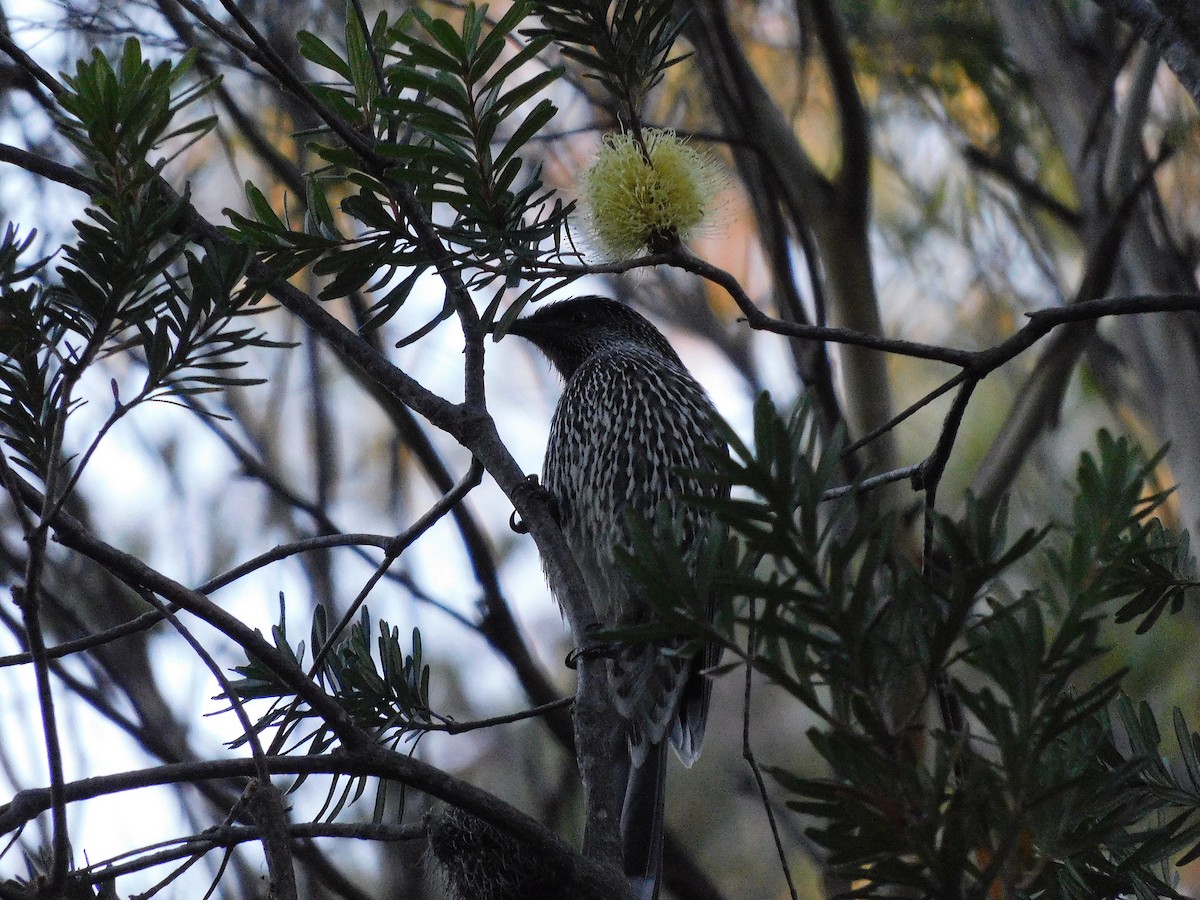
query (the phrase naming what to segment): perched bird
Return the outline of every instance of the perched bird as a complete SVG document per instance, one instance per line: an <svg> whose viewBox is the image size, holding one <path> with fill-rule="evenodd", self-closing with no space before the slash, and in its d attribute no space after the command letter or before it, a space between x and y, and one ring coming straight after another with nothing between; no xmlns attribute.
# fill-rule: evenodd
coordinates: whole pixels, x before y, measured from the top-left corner
<svg viewBox="0 0 1200 900"><path fill-rule="evenodd" d="M714 426L716 412L702 387L694 380L663 335L641 315L623 304L592 295L551 304L514 323L509 331L530 341L540 349L567 382L553 417L543 471L543 485L556 499L562 531L585 581L598 616L604 627L626 627L654 621L654 611L617 557L617 547L630 548L629 511L653 526L663 503L681 528L684 547L693 563L701 543L715 532L710 515L683 501L686 496L712 496L716 489L680 471L713 469L713 452L726 452ZM628 780L621 825L625 870L639 899L658 897L661 863L667 738L687 767L700 755L712 684L701 672L715 663L715 648L685 656L682 640L620 644L611 649L608 664L609 686L614 706L626 725L628 759L623 761Z"/></svg>

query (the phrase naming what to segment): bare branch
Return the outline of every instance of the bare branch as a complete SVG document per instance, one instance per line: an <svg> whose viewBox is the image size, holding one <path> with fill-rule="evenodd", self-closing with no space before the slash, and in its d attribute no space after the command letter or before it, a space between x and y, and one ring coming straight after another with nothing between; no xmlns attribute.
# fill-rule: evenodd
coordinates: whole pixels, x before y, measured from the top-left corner
<svg viewBox="0 0 1200 900"><path fill-rule="evenodd" d="M560 838L535 821L492 795L415 758L370 745L333 755L266 757L265 764L272 775L343 775L381 778L405 784L459 807L530 844L538 852L555 859L600 886L609 885L613 898L625 898L627 889L623 878L615 871L599 865L579 855ZM66 801L70 803L156 785L191 783L210 780L254 777L256 770L252 760L214 760L162 766L70 782L63 787ZM50 807L49 790L32 789L19 792L8 804L0 807L0 835L22 826Z"/></svg>

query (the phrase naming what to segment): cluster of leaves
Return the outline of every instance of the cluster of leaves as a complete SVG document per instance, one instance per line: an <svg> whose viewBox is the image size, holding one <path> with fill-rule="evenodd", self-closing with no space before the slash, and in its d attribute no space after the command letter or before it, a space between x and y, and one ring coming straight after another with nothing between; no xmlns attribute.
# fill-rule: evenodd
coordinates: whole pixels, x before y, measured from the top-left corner
<svg viewBox="0 0 1200 900"><path fill-rule="evenodd" d="M430 667L424 662L420 631L413 629L411 651L406 654L400 642L398 629L381 620L375 645L377 656L372 652L372 624L368 610L364 607L357 622L351 624L345 637L331 636L324 606L315 608L310 634L313 660L309 676L340 703L356 724L375 735L380 742L393 747L404 739L419 739L438 719L429 702ZM298 698L295 685L279 676L276 669L253 658L233 669L240 677L229 684L239 702L275 700L254 725L256 732L275 731L275 745L282 746L306 720L320 719ZM357 800L366 789L369 779L360 777L348 779L339 790L340 779L333 779L322 815L334 821L346 804ZM296 738L295 747L305 746L309 754L320 754L332 749L336 740L326 725L320 724L313 730ZM305 641L294 647L289 643L281 610L281 623L272 629L273 644L300 668L306 655ZM379 781L375 795L373 821L383 821L390 783ZM290 790L297 791L306 779L299 778ZM249 740L244 735L231 744L236 747Z"/></svg>
<svg viewBox="0 0 1200 900"><path fill-rule="evenodd" d="M330 300L367 287L383 290L372 311L371 327L384 323L401 307L421 273L438 262L468 273L472 285L485 285L501 278L497 299L483 317L490 323L502 290L517 282L548 240L556 248L569 209L543 189L539 171L524 164L520 152L557 112L549 98L532 102L562 74L537 62L549 38L514 44L517 26L530 14L530 2L517 2L497 22L488 22L486 6L466 5L459 28L414 7L393 23L381 12L368 31L353 5L348 6L344 57L312 33L299 35L304 57L339 76L339 83L311 85L312 93L344 124L372 138L367 157L358 148L319 141L313 148L329 165L310 177L309 213L304 230L296 230L275 214L261 193L250 185L248 195L255 220L230 213L236 234L283 270L292 271L315 260L315 274L330 277L319 296ZM395 199L401 191L411 191L426 213L447 257L440 261ZM344 194L338 206L354 233L344 238L329 194Z"/></svg>
<svg viewBox="0 0 1200 900"><path fill-rule="evenodd" d="M350 625L347 635L331 644L326 609L319 605L314 613L310 635L314 662L312 678L338 700L358 725L378 735L381 741L394 743L407 736L420 736L436 718L429 704L429 668L423 661L421 636L417 628L413 631L411 653L404 653L397 629L380 620L376 642L378 661L372 651L372 624L368 610L364 608L358 621ZM272 667L253 659L233 670L241 677L231 683L231 690L243 701L270 699L287 703L275 703L255 724L258 732L281 727L284 737L313 714L296 699L295 685L281 678ZM272 629L273 644L300 668L305 658L306 646L302 640L294 649L289 642L283 621ZM314 754L325 751L333 739L323 727L305 738Z"/></svg>
<svg viewBox="0 0 1200 900"><path fill-rule="evenodd" d="M528 32L536 36L550 35L561 45L564 55L582 64L587 77L596 80L618 104L618 118L627 126L638 132L643 104L651 89L661 81L665 69L686 57L669 55L684 24L683 17L676 16L672 0L619 0L615 3L602 0L567 3L537 0L535 7L543 25Z"/></svg>
<svg viewBox="0 0 1200 900"><path fill-rule="evenodd" d="M637 542L631 567L672 627L688 627L694 640L712 640L771 679L822 721L808 735L830 774L813 778L784 767L770 769L797 811L813 819L808 834L828 852L828 864L875 896L897 887L936 897L1173 897L1170 858L1182 852L1184 862L1200 855L1200 742L1175 711L1175 726L1184 766L1176 773L1163 760L1159 730L1148 706L1136 707L1119 692L1124 670L1097 677L1106 622L1140 620L1142 630L1195 594L1194 566L1185 540L1155 518L1168 493L1148 489L1157 458L1147 460L1131 442L1100 433L1097 453L1083 455L1071 521L1009 538L1004 505L990 510L971 503L962 522L936 519L938 571L927 575L891 552L891 527L848 496L825 500L837 474L838 442L823 445L805 408L783 419L765 396L756 407L754 450L727 432L733 453L712 479L733 492L732 498L703 501L733 534L739 560L724 576L694 578L677 548ZM925 718L933 698L943 701L947 727L931 727ZM696 616L712 587L717 598L713 625Z"/></svg>
<svg viewBox="0 0 1200 900"><path fill-rule="evenodd" d="M21 266L20 258L29 248L37 235L34 231L22 239L14 226L9 225L0 244L0 426L4 439L22 465L37 472L44 471L50 452L50 397L54 371L46 350L55 344L64 328L56 323L57 311L49 293L34 279L49 260L42 260L29 266Z"/></svg>
<svg viewBox="0 0 1200 900"><path fill-rule="evenodd" d="M139 42L130 39L116 67L98 50L65 79L68 90L59 97L58 128L82 153L91 170L91 205L77 223L78 242L63 249L58 285L44 278L44 262L21 269L17 259L30 243L10 227L0 246L0 299L5 353L0 360L0 405L4 437L20 464L44 478L58 465L65 419L78 405L76 390L86 369L101 358L122 351L143 362L145 376L133 397L122 398L113 383L114 407L110 423L143 401L174 395L194 394L252 381L231 374L243 363L230 355L249 346L276 346L240 320L257 297L239 288L249 257L241 248L200 244L198 253L187 229L187 198L176 196L159 176L170 155L151 162L150 157L170 144L175 150L210 129L214 121L204 118L171 130L174 115L210 90L212 82L185 85L192 59L153 66L142 58Z"/></svg>

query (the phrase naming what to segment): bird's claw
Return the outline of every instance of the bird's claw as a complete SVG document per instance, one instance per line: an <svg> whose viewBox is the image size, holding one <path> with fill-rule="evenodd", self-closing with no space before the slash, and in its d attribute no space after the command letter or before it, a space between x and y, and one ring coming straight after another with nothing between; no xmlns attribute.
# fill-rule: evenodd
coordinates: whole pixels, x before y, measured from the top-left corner
<svg viewBox="0 0 1200 900"><path fill-rule="evenodd" d="M539 477L535 474L526 475L524 482L517 487L515 492L527 494L531 500L540 500L547 504L551 515L554 519L555 523L561 525L560 512L558 502L552 493L540 484ZM529 530L528 526L520 517L516 509L510 515L509 526L514 532L520 534L527 534Z"/></svg>
<svg viewBox="0 0 1200 900"><path fill-rule="evenodd" d="M577 670L579 659L615 658L617 654L617 645L612 642L603 641L591 643L585 646L572 649L565 658L565 665L572 670Z"/></svg>

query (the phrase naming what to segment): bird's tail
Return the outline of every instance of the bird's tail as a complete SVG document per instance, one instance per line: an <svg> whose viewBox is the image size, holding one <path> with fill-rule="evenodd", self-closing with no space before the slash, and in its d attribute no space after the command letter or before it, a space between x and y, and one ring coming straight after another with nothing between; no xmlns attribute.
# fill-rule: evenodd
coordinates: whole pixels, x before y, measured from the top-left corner
<svg viewBox="0 0 1200 900"><path fill-rule="evenodd" d="M621 829L624 870L637 900L658 900L661 880L664 827L664 809L666 778L666 749L669 744L665 740L652 747L641 765L631 765L622 814Z"/></svg>

